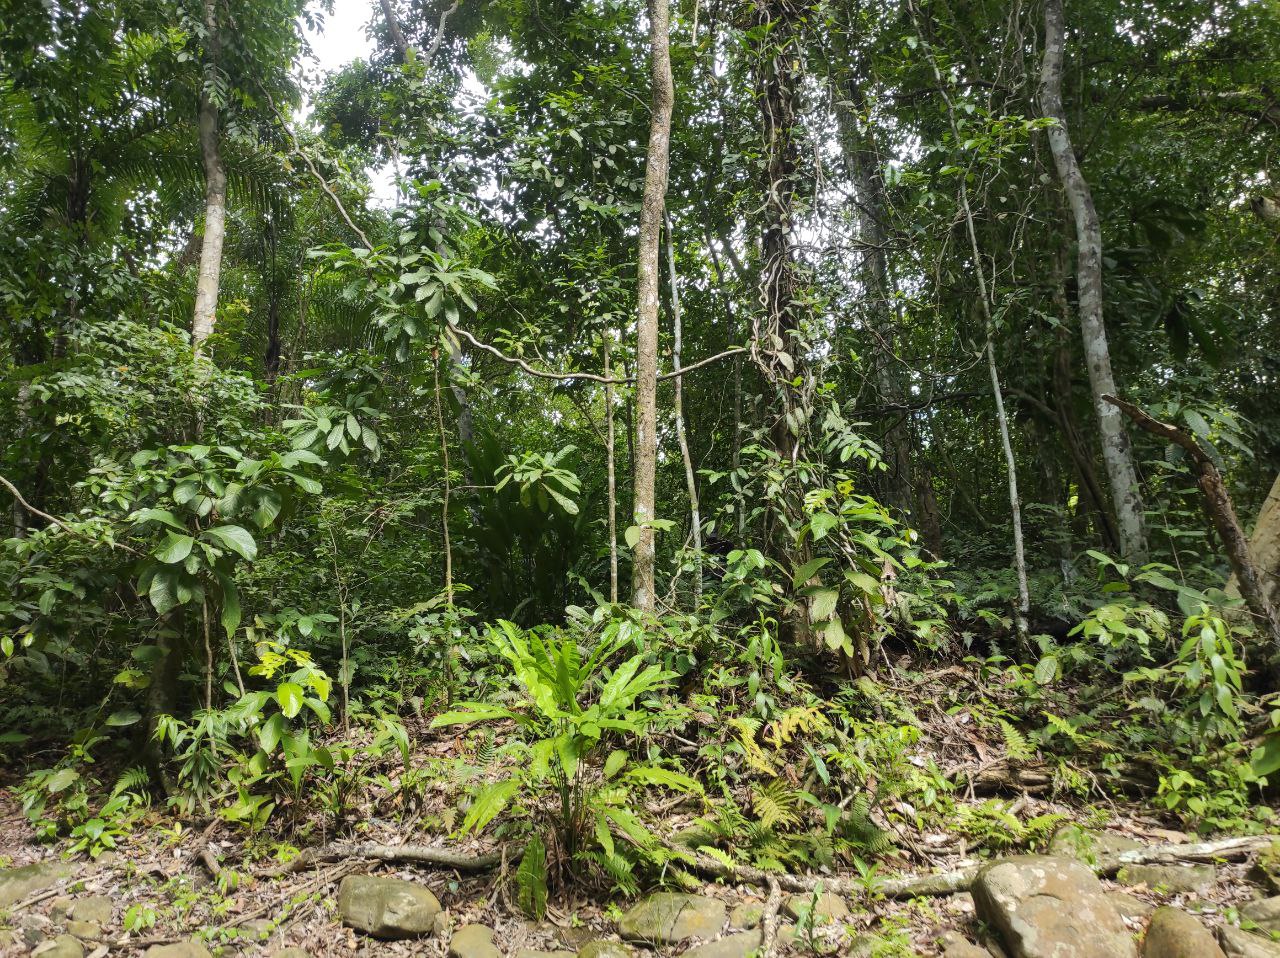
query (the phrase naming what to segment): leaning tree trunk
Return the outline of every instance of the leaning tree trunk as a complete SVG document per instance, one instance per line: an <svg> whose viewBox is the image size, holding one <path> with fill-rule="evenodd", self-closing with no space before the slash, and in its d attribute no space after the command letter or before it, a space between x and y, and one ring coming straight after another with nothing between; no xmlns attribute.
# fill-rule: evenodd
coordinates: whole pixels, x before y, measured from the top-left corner
<svg viewBox="0 0 1280 958"><path fill-rule="evenodd" d="M1102 246L1100 223L1089 186L1084 178L1071 143L1062 98L1062 83L1065 31L1062 0L1045 0L1046 31L1039 97L1043 115L1056 122L1047 131L1056 170L1070 204L1077 236L1077 264L1078 306L1087 368L1102 440L1103 458L1109 481L1123 554L1132 561L1141 561L1146 554L1144 509L1129 441L1120 411L1102 398L1117 392L1103 317Z"/></svg>
<svg viewBox="0 0 1280 958"><path fill-rule="evenodd" d="M1264 577L1254 562L1249 543L1238 520L1227 486L1215 463L1189 432L1171 424L1157 420L1138 407L1108 394L1103 400L1133 420L1135 424L1152 434L1178 445L1189 454L1196 472L1198 486L1203 494L1205 510L1221 540L1241 594L1258 627L1269 638L1271 661L1269 671L1275 689L1280 689L1280 613L1270 599Z"/></svg>
<svg viewBox="0 0 1280 958"><path fill-rule="evenodd" d="M219 110L212 98L213 81L216 77L219 41L216 14L216 0L204 0L203 9L206 34L206 66L199 111L199 139L206 181L205 204L205 221L192 326L192 336L197 356L202 354L204 344L214 329L225 235L227 179L220 152Z"/></svg>
<svg viewBox="0 0 1280 958"><path fill-rule="evenodd" d="M669 0L650 0L651 84L651 118L640 223L638 274L635 461L634 466L634 521L640 533L634 549L633 572L633 605L644 612L655 608L655 576L656 550L654 529L657 446L657 351L659 308L659 261L661 230L664 217L669 165L669 149L674 90L669 51Z"/></svg>

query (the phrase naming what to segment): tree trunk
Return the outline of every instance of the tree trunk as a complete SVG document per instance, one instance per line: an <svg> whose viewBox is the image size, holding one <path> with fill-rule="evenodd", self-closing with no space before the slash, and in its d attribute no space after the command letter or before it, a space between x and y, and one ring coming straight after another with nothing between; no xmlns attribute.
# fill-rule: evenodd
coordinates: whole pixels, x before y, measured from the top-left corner
<svg viewBox="0 0 1280 958"><path fill-rule="evenodd" d="M199 138L206 180L205 205L205 221L192 326L192 337L197 357L203 353L203 345L214 330L225 231L227 179L220 152L219 109L211 98L211 88L216 72L219 42L215 0L203 0L206 52L205 82L201 93L199 115Z"/></svg>
<svg viewBox="0 0 1280 958"><path fill-rule="evenodd" d="M1278 475L1259 513L1249 541L1249 554L1261 580L1262 589L1273 608L1280 609L1280 475ZM1228 594L1239 595L1239 578L1233 574L1227 586Z"/></svg>
<svg viewBox="0 0 1280 958"><path fill-rule="evenodd" d="M867 107L861 86L850 74L841 89L837 84L836 115L844 167L854 187L858 237L862 246L861 275L870 321L878 346L874 354L874 372L882 403L888 405L900 404L904 391L895 374L895 327L894 292L884 247L886 240L885 226L888 204L874 144L860 117ZM914 478L912 474L912 437L907 416L890 415L883 439L888 469L889 504L911 515L917 524Z"/></svg>
<svg viewBox="0 0 1280 958"><path fill-rule="evenodd" d="M633 573L633 606L645 612L655 608L655 534L651 524L655 517L655 489L657 450L657 351L659 308L659 244L664 216L669 164L669 146L674 89L669 52L669 0L650 0L651 82L651 118L640 223L638 278L636 395L636 442L634 492L634 522L639 528L639 537L634 550Z"/></svg>
<svg viewBox="0 0 1280 958"><path fill-rule="evenodd" d="M1254 562L1249 543L1238 520L1228 489L1214 462L1190 433L1176 426L1155 419L1138 407L1108 394L1103 400L1121 411L1142 428L1154 435L1174 443L1187 451L1195 467L1198 485L1204 496L1205 509L1222 542L1242 596L1255 619L1258 627L1270 640L1272 658L1269 670L1274 690L1280 688L1280 610L1272 603L1264 576Z"/></svg>
<svg viewBox="0 0 1280 958"><path fill-rule="evenodd" d="M696 612L701 603L703 571L703 553L700 506L695 473L687 439L683 408L683 375L677 375L674 379L674 408L676 431L684 468L689 505L694 558L693 607ZM671 222L668 216L666 222L668 279L672 315L673 337L672 361L674 370L682 369L681 353L682 349L682 313L677 283Z"/></svg>
<svg viewBox="0 0 1280 958"><path fill-rule="evenodd" d="M606 426L607 481L607 500L610 582L610 602L617 604L619 596L619 580L616 511L617 496L616 481L616 452L613 384L606 381L604 393ZM607 381L611 375L611 365L610 361L611 343L611 336L606 332L604 339L604 374Z"/></svg>
<svg viewBox="0 0 1280 958"><path fill-rule="evenodd" d="M1057 174L1071 206L1077 237L1077 297L1086 363L1102 440L1103 458L1111 490L1123 555L1131 561L1142 561L1147 553L1144 510L1129 441L1120 412L1102 398L1117 392L1103 317L1102 246L1100 223L1088 183L1084 179L1070 140L1062 98L1062 83L1065 31L1062 0L1045 0L1045 41L1039 97L1043 115L1057 122L1047 132Z"/></svg>
<svg viewBox="0 0 1280 958"><path fill-rule="evenodd" d="M396 51L399 62L403 63L407 60L408 54L407 44L401 29L391 0L380 0L380 4L389 35Z"/></svg>

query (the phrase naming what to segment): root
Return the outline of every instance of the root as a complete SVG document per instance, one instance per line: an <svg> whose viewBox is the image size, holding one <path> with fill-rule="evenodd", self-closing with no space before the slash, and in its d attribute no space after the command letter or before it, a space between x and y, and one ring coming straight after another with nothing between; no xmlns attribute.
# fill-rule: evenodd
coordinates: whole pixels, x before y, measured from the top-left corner
<svg viewBox="0 0 1280 958"><path fill-rule="evenodd" d="M768 882L769 888L769 894L763 911L761 925L761 943L757 952L758 958L771 958L776 944L778 925L778 913L781 905L782 891L779 881L775 877L770 877Z"/></svg>

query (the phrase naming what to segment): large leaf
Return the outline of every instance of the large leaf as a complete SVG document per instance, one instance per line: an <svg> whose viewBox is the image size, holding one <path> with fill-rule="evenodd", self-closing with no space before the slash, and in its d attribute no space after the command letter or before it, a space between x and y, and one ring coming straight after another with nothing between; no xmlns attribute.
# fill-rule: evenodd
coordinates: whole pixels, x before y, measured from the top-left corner
<svg viewBox="0 0 1280 958"><path fill-rule="evenodd" d="M257 546L253 536L240 525L223 525L207 529L204 534L248 561L253 561L257 556Z"/></svg>
<svg viewBox="0 0 1280 958"><path fill-rule="evenodd" d="M293 718L299 713L304 701L304 694L302 688L294 682L284 682L277 687L276 697L282 711L286 718Z"/></svg>
<svg viewBox="0 0 1280 958"><path fill-rule="evenodd" d="M527 844L517 872L518 904L528 917L541 921L546 912L547 895L546 850L542 839L535 834Z"/></svg>
<svg viewBox="0 0 1280 958"><path fill-rule="evenodd" d="M154 552L155 558L162 563L175 564L183 562L191 553L195 540L191 536L170 531Z"/></svg>

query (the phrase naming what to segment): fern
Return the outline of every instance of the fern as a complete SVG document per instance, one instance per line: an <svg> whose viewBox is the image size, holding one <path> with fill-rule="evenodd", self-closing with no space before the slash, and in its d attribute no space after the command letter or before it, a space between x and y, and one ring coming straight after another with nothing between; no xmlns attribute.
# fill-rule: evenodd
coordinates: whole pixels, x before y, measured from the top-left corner
<svg viewBox="0 0 1280 958"><path fill-rule="evenodd" d="M1035 750L1025 736L1005 719L999 719L998 722L1003 735L1007 758L1016 761L1028 761L1034 758Z"/></svg>
<svg viewBox="0 0 1280 958"><path fill-rule="evenodd" d="M516 878L518 890L517 899L519 906L526 915L540 921L545 915L548 895L545 845L539 836L534 835L527 845L516 874Z"/></svg>
<svg viewBox="0 0 1280 958"><path fill-rule="evenodd" d="M763 786L755 785L752 789L752 806L760 825L769 829L792 826L799 822L798 807L801 801L798 792L782 779L776 778Z"/></svg>
<svg viewBox="0 0 1280 958"><path fill-rule="evenodd" d="M755 736L761 726L760 721L747 717L736 717L729 720L730 724L736 729L744 754L749 766L766 775L775 776L777 772L764 751L756 741Z"/></svg>
<svg viewBox="0 0 1280 958"><path fill-rule="evenodd" d="M788 710L773 723L769 733L766 737L775 748L781 748L790 742L797 732L822 734L830 729L830 722L816 706L809 707L794 707Z"/></svg>

